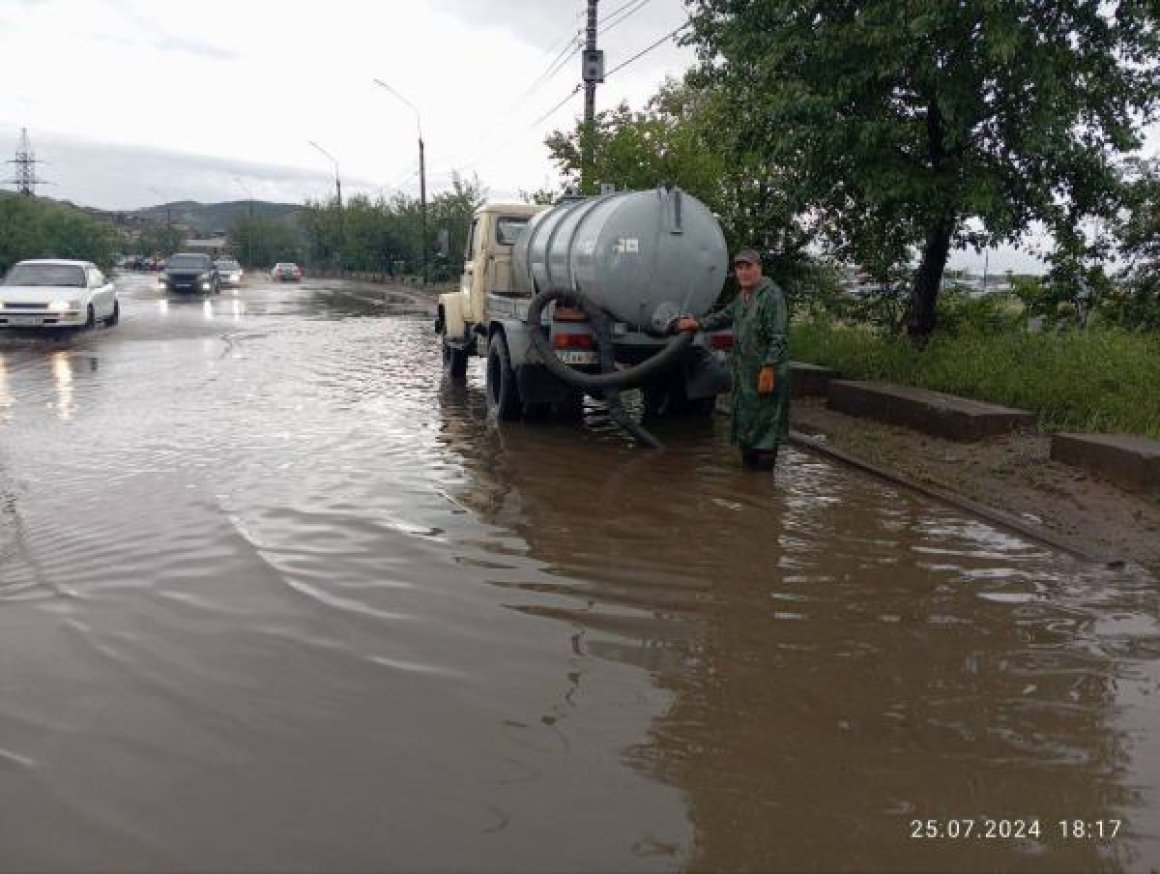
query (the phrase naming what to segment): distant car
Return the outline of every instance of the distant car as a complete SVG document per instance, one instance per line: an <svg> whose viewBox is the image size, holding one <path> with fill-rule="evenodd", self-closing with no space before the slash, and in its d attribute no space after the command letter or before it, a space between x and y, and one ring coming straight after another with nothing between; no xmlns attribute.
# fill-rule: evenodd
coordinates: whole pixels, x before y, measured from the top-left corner
<svg viewBox="0 0 1160 874"><path fill-rule="evenodd" d="M244 272L241 266L236 260L230 259L218 259L214 263L217 269L223 285L234 287L240 286L244 277Z"/></svg>
<svg viewBox="0 0 1160 874"><path fill-rule="evenodd" d="M119 302L114 285L93 262L79 260L42 259L21 261L14 265L0 281L0 327L35 328L66 328L93 327L98 320L111 327L119 322Z"/></svg>
<svg viewBox="0 0 1160 874"><path fill-rule="evenodd" d="M221 280L218 271L209 255L204 253L177 253L168 257L160 282L168 291L216 294L220 293Z"/></svg>
<svg viewBox="0 0 1160 874"><path fill-rule="evenodd" d="M277 281L299 281L302 276L302 271L296 263L290 262L277 262L271 270L271 278Z"/></svg>

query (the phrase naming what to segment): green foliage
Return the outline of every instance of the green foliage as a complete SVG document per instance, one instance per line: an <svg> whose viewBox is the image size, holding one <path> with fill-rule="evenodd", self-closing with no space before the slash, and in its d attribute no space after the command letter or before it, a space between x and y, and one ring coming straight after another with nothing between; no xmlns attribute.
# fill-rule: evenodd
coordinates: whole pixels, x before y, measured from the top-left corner
<svg viewBox="0 0 1160 874"><path fill-rule="evenodd" d="M439 193L428 203L425 236L421 201L401 194L389 199L354 196L340 207L334 198L325 203L309 202L299 216L304 242L303 263L324 269L395 274L398 265L408 272L419 274L423 260L425 239L429 279L438 282L458 274L464 261L463 250L474 210L483 203L484 193L477 179L467 181L454 174L451 189Z"/></svg>
<svg viewBox="0 0 1160 874"><path fill-rule="evenodd" d="M1160 330L1160 160L1155 159L1131 165L1134 177L1129 187L1129 211L1120 227L1121 251L1127 264L1118 277L1119 282L1104 299L1102 309L1108 319L1124 327L1153 331Z"/></svg>
<svg viewBox="0 0 1160 874"><path fill-rule="evenodd" d="M811 239L788 194L787 172L770 162L759 149L748 149L736 140L736 126L721 92L690 80L679 83L669 80L642 112L633 112L625 105L598 114L590 129L579 123L571 132L554 131L545 142L567 186L580 188L581 160L586 141L592 144L593 159L589 189L594 189L597 182L613 184L620 190L642 190L673 183L702 201L718 216L731 251L744 245L758 247L767 254L766 272L789 290L813 282L814 259L805 251Z"/></svg>
<svg viewBox="0 0 1160 874"><path fill-rule="evenodd" d="M231 249L236 252L242 265L249 268L268 268L278 261L303 262L304 249L300 232L294 224L284 219L247 215L237 219L228 236Z"/></svg>
<svg viewBox="0 0 1160 874"><path fill-rule="evenodd" d="M724 98L735 131L723 141L731 164L759 153L770 168L786 168L780 177L797 215L809 215L839 257L875 268L909 264L916 248L921 259L913 280L912 332L926 335L933 329L940 278L950 249L1021 239L1035 220L1043 221L1059 240L1088 216L1112 217L1122 194L1113 157L1139 146L1140 130L1160 99L1160 80L1155 76L1160 12L1155 3L1021 0L965 0L961 2L876 0L694 0L694 41L702 59L700 77ZM983 233L971 231L971 218L981 220Z"/></svg>
<svg viewBox="0 0 1160 874"><path fill-rule="evenodd" d="M1034 411L1048 430L1077 430L1134 433L1160 440L1160 354L1160 337L1110 328L1074 332L1030 334L1019 330L977 330L964 325L954 335L942 332L920 348L901 337L885 335L864 325L844 325L831 320L811 319L795 325L791 335L792 356L797 359L831 367L847 378L881 380L917 386Z"/></svg>
<svg viewBox="0 0 1160 874"><path fill-rule="evenodd" d="M113 228L94 219L84 212L69 205L12 195L0 197L0 272L6 271L17 261L34 258L63 258L93 261L107 271L112 268L118 246L118 237Z"/></svg>
<svg viewBox="0 0 1160 874"><path fill-rule="evenodd" d="M179 251L184 240L184 234L180 229L163 224L155 224L142 229L134 247L135 253L147 257L155 256L166 257L175 252Z"/></svg>

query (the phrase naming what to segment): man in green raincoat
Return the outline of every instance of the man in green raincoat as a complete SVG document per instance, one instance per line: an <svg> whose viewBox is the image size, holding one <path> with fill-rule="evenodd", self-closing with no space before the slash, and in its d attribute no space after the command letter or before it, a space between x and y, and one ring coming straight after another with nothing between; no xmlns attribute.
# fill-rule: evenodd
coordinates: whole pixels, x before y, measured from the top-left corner
<svg viewBox="0 0 1160 874"><path fill-rule="evenodd" d="M788 310L783 292L771 279L763 277L760 256L752 248L743 248L734 256L733 265L740 292L728 306L701 319L685 316L675 322L676 331L714 330L730 326L734 328L734 343L730 359L733 382L731 441L741 449L743 463L748 467L761 470L772 470L778 449L788 433L789 410L788 347Z"/></svg>

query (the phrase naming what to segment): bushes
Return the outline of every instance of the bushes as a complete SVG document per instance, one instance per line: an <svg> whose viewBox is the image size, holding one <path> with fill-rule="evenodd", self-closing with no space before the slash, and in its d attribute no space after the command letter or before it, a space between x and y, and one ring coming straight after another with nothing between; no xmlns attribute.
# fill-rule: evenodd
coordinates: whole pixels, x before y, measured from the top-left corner
<svg viewBox="0 0 1160 874"><path fill-rule="evenodd" d="M0 273L5 272L17 261L34 258L65 258L93 261L106 270L111 269L117 247L117 235L112 228L94 219L82 211L64 204L10 195L0 197Z"/></svg>

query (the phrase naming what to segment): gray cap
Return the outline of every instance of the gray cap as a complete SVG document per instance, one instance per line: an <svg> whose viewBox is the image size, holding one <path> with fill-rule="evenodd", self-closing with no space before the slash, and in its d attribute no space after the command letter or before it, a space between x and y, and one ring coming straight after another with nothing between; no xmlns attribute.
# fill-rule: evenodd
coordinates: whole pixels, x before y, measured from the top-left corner
<svg viewBox="0 0 1160 874"><path fill-rule="evenodd" d="M732 260L734 264L739 261L743 261L760 265L761 261L760 255L755 249L746 247L737 251Z"/></svg>

